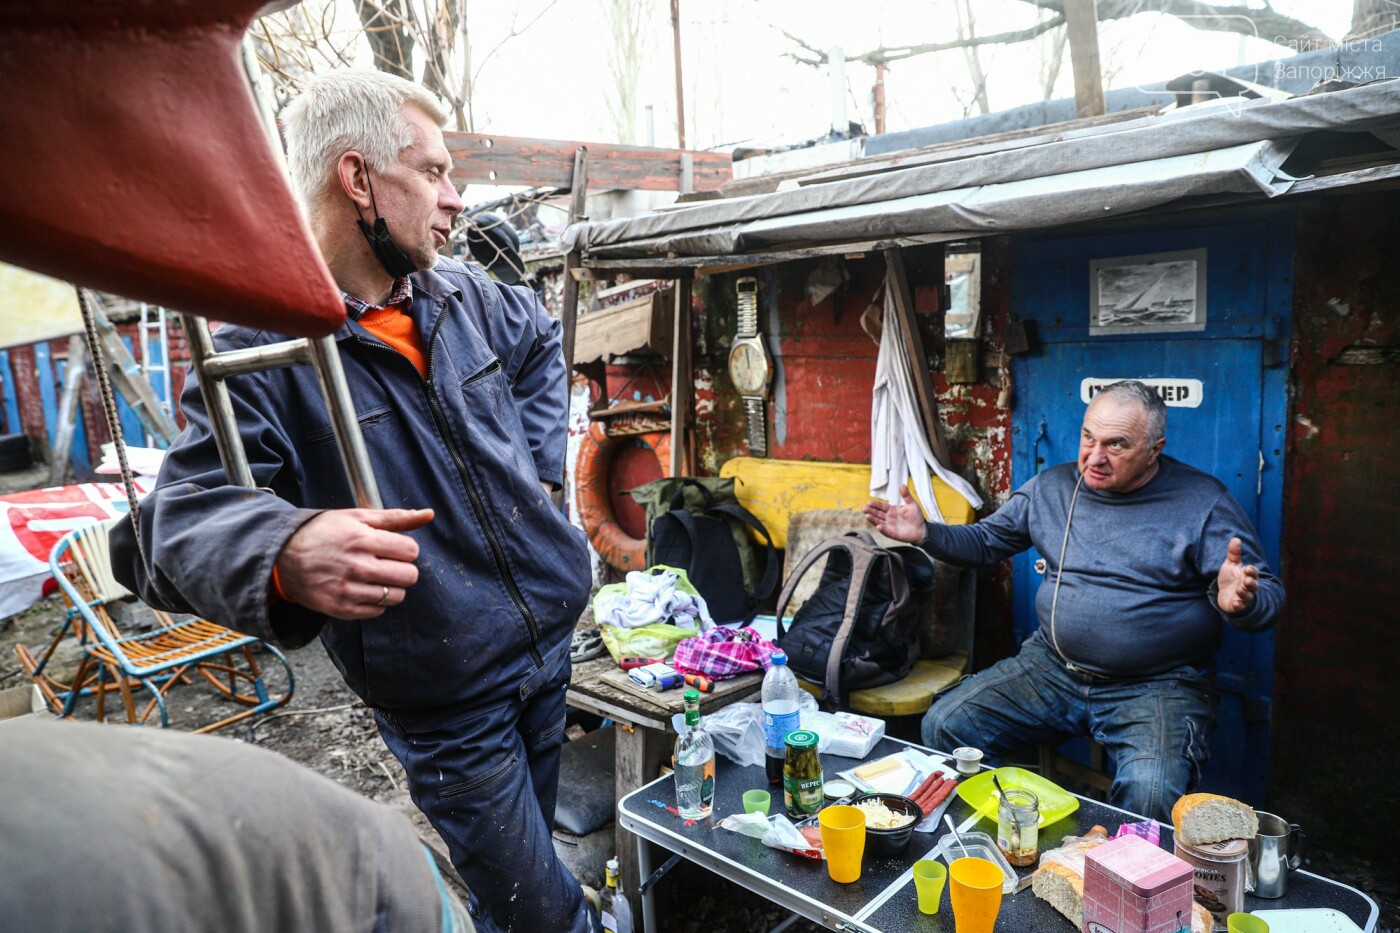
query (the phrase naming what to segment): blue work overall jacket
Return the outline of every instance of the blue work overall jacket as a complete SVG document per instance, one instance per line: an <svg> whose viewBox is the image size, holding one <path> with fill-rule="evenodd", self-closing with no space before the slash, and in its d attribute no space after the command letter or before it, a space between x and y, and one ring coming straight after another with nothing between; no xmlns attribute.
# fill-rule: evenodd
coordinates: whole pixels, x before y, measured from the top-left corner
<svg viewBox="0 0 1400 933"><path fill-rule="evenodd" d="M540 481L562 483L567 409L559 323L550 318L531 291L494 282L476 268L445 258L432 270L414 273L412 311L429 364L426 378L403 356L350 319L334 335L385 508L434 508L434 521L410 533L420 546L418 583L380 617L361 622L328 619L295 604L268 602L272 565L293 533L321 510L355 506L315 373L306 365L236 376L228 381L241 437L259 490L228 485L193 374L180 402L188 423L166 457L156 488L139 507L145 564L128 521L116 524L110 538L116 577L148 604L197 615L293 648L319 635L348 684L369 706L391 710L480 707L509 698L521 699L559 667L589 594L591 574L584 533L570 525L544 494ZM218 350L260 346L287 338L263 331L229 325L214 335Z"/></svg>

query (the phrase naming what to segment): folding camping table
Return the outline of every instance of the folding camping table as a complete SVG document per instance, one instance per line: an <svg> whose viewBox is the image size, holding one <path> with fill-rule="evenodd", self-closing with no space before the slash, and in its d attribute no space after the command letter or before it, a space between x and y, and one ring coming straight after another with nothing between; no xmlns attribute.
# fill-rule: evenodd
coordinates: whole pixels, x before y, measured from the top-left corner
<svg viewBox="0 0 1400 933"><path fill-rule="evenodd" d="M658 778L624 797L618 804L618 823L637 836L638 862L644 879L652 870L651 844L678 854L814 922L832 930L953 933L953 916L946 891L937 915L919 913L910 867L937 845L944 832L915 833L906 851L899 856L865 857L860 880L848 885L830 881L825 864L766 847L757 839L716 827L721 818L742 811L741 795L745 790L768 787L763 767L739 767L721 756L717 761L715 809L711 818L688 826L675 813L674 784L670 777ZM1301 870L1291 873L1286 897L1267 901L1246 894L1245 910L1292 908L1332 908L1346 915L1366 933L1374 931L1380 913L1373 899L1350 886ZM1027 889L1004 897L996 927L997 931L1073 932L1074 925ZM1079 809L1040 831L1040 851L1056 847L1064 836L1079 835L1097 823L1112 831L1123 822L1139 822L1142 817L1081 797ZM651 933L658 929L651 890L642 895L643 931ZM823 754L824 773L830 775L861 763L854 759ZM884 737L865 760L873 760L899 751L909 744ZM975 811L955 794L947 812L959 826ZM994 815L977 828L995 834ZM1170 850L1172 829L1162 827L1163 844ZM1024 879L1034 866L1017 870ZM781 795L775 795L775 806L781 808Z"/></svg>

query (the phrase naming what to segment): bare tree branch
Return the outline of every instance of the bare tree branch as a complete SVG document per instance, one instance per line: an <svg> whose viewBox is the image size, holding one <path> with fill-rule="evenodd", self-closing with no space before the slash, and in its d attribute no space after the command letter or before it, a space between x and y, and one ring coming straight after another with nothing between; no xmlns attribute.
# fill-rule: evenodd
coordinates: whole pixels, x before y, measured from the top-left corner
<svg viewBox="0 0 1400 933"><path fill-rule="evenodd" d="M1278 13L1266 4L1263 9L1241 5L1221 6L1198 0L1098 0L1097 12L1099 22L1127 18L1140 13L1155 12L1173 16L1198 29L1254 36L1271 42L1302 47L1320 48L1333 45L1335 40L1319 29L1293 17ZM871 66L921 55L993 44L1012 44L1030 40L1065 23L1063 0L1021 0L1055 15L1026 29L983 36L971 36L950 41L891 47L880 47L858 55L846 55L847 62L858 61ZM786 56L802 64L818 67L828 64L827 53L784 31L784 35L807 55L787 51Z"/></svg>
<svg viewBox="0 0 1400 933"><path fill-rule="evenodd" d="M1364 38L1397 28L1400 24L1400 6L1390 0L1355 0L1351 24L1346 37L1352 39Z"/></svg>
<svg viewBox="0 0 1400 933"><path fill-rule="evenodd" d="M1007 44L1028 41L1066 22L1062 12L1051 18L1026 29L936 43L928 43L908 46L882 47L857 55L846 55L846 62L859 61L868 65L883 64L920 55L992 44ZM784 31L780 30L785 37L810 53L812 57L803 57L790 52L785 55L800 63L818 67L828 64L827 53Z"/></svg>
<svg viewBox="0 0 1400 933"><path fill-rule="evenodd" d="M378 69L414 81L412 66L414 39L402 25L411 18L404 8L404 0L357 0L356 8Z"/></svg>
<svg viewBox="0 0 1400 933"><path fill-rule="evenodd" d="M1314 47L1333 45L1333 39L1317 28L1293 17L1278 13L1268 4L1262 9L1241 4L1219 5L1199 0L1098 0L1097 9L1099 22L1126 18L1140 13L1155 12L1173 16L1198 29L1253 36L1275 43L1307 44ZM1063 14L1064 0L1021 0L1038 8Z"/></svg>

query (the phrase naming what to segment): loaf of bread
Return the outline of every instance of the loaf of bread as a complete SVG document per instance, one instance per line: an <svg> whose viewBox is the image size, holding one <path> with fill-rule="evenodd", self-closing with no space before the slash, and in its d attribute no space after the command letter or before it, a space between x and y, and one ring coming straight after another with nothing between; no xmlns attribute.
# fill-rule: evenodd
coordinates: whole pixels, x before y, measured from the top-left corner
<svg viewBox="0 0 1400 933"><path fill-rule="evenodd" d="M1066 866L1054 862L1042 864L1032 875L1032 890L1035 895L1048 903L1074 924L1076 928L1082 930L1083 918L1083 877Z"/></svg>
<svg viewBox="0 0 1400 933"><path fill-rule="evenodd" d="M1047 902L1082 931L1084 914L1083 907L1083 877L1068 867L1060 863L1050 862L1041 865L1032 875L1032 890L1034 894ZM1213 917L1205 907L1193 901L1192 906L1191 925L1192 933L1210 933L1213 929Z"/></svg>
<svg viewBox="0 0 1400 933"><path fill-rule="evenodd" d="M1172 819L1177 839L1189 845L1206 845L1233 839L1253 839L1258 831L1258 819L1253 808L1235 799L1213 794L1196 793L1182 796L1172 808Z"/></svg>

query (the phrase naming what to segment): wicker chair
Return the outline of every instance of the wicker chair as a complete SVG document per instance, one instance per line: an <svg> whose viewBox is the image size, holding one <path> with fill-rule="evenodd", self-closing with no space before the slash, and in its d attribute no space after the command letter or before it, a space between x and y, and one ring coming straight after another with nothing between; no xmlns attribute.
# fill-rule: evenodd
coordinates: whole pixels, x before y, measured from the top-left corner
<svg viewBox="0 0 1400 933"><path fill-rule="evenodd" d="M68 604L64 623L38 660L25 647L16 647L18 657L58 716L71 715L80 697L96 696L96 719L104 722L106 693L114 691L120 694L128 723L145 724L158 709L161 727L168 726L167 695L176 687L194 683L190 675L197 674L221 694L242 708L237 713L191 731L210 732L284 705L294 692L293 673L282 652L261 640L193 616L178 617L152 609L158 625L147 631L126 632L113 620L106 606L130 594L111 576L106 524L92 523L65 534L50 554L50 569ZM69 633L77 639L82 656L72 680L64 682L48 672L57 646ZM258 656L263 652L285 672L285 690L272 694ZM151 698L138 711L136 688L144 688Z"/></svg>

